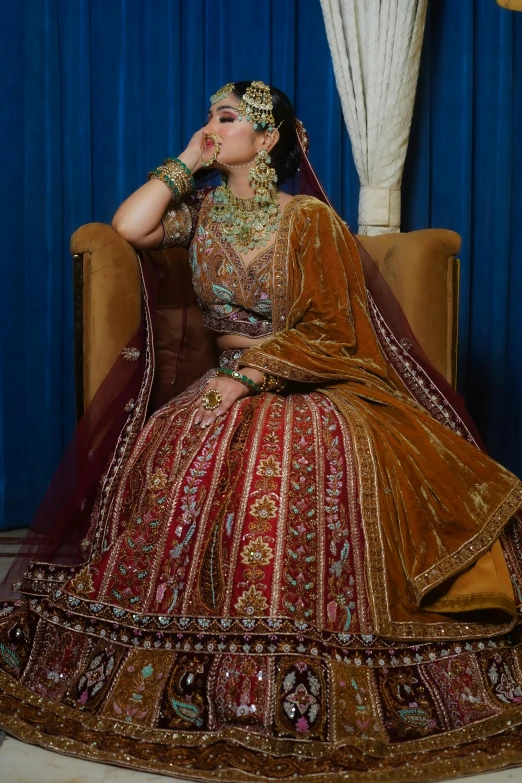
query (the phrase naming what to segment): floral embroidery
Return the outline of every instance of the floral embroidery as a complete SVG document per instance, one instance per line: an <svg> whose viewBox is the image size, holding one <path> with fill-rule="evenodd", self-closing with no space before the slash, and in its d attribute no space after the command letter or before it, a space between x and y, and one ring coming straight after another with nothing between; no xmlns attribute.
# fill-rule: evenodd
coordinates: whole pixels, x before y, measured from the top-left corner
<svg viewBox="0 0 522 783"><path fill-rule="evenodd" d="M168 475L159 467L151 477L148 484L148 488L152 490L163 490L167 488Z"/></svg>
<svg viewBox="0 0 522 783"><path fill-rule="evenodd" d="M91 573L89 567L85 566L70 582L70 587L74 592L88 595L94 591L94 585Z"/></svg>
<svg viewBox="0 0 522 783"><path fill-rule="evenodd" d="M140 352L136 347L127 348L127 347L122 350L120 355L127 361L134 361L138 360L140 356Z"/></svg>
<svg viewBox="0 0 522 783"><path fill-rule="evenodd" d="M267 494L261 498L256 500L254 504L250 507L250 514L260 520L267 520L276 516L277 508L275 503Z"/></svg>
<svg viewBox="0 0 522 783"><path fill-rule="evenodd" d="M235 606L236 610L241 614L249 616L259 615L267 609L268 604L267 600L259 590L257 590L255 585L251 585L249 589L243 592Z"/></svg>
<svg viewBox="0 0 522 783"><path fill-rule="evenodd" d="M522 685L517 681L515 672L507 660L497 653L493 655L485 667L487 675L487 679L493 692L497 699L506 704L513 704L522 703Z"/></svg>
<svg viewBox="0 0 522 783"><path fill-rule="evenodd" d="M118 665L123 655L121 648L101 645L96 648L83 672L69 692L66 698L67 702L78 706L83 710L94 710L101 701L106 693Z"/></svg>
<svg viewBox="0 0 522 783"><path fill-rule="evenodd" d="M270 247L261 252L249 265L247 270L242 260L230 245L223 249L218 238L219 230L214 230L209 211L212 200L210 196L201 212L200 219L190 251L190 262L193 273L193 283L205 326L215 331L240 334L251 337L267 336L272 334L272 306L270 269L273 260L274 248Z"/></svg>
<svg viewBox="0 0 522 783"><path fill-rule="evenodd" d="M244 548L241 554L241 559L246 565L261 566L267 565L273 557L273 552L270 546L260 537L247 543Z"/></svg>
<svg viewBox="0 0 522 783"><path fill-rule="evenodd" d="M522 748L522 731L507 722L522 715L520 664L521 627L502 637L461 642L393 642L373 635L358 619L367 599L357 577L361 545L357 538L359 489L350 461L351 420L342 416L324 393L265 395L239 400L224 419L203 432L189 426L192 404L202 388L198 385L151 418L139 436L114 502L108 505L110 547L103 553L87 551L89 566L32 564L24 579L22 605L16 609L32 622L11 621L12 605L0 606L0 711L3 721L26 738L64 750L99 759L124 759L125 764L183 776L182 764L203 779L247 775L264 780L320 775L329 781L367 776L369 782L404 773L404 760L435 780L477 748L477 757L486 759L493 749L508 763ZM230 743L230 735L238 728L253 739L248 748ZM82 594L71 589L75 578L81 588L91 578L95 592ZM448 726L455 728L451 745L466 741L465 751L448 747ZM404 751L404 739L422 742L422 752L410 749ZM384 753L365 752L373 741L385 745ZM506 542L513 544L519 527L506 531ZM520 589L517 569L512 570L516 595ZM27 686L39 698L27 700Z"/></svg>
<svg viewBox="0 0 522 783"><path fill-rule="evenodd" d="M272 477L281 477L281 465L280 461L276 459L272 456L270 456L265 459L261 460L257 469L257 475L271 478Z"/></svg>
<svg viewBox="0 0 522 783"><path fill-rule="evenodd" d="M300 660L292 661L285 659L281 663L279 674L279 685L280 701L278 707L278 720L282 733L291 734L298 737L317 736L323 728L325 711L325 697L324 678L319 666L315 663ZM282 664L288 660L287 668Z"/></svg>
<svg viewBox="0 0 522 783"><path fill-rule="evenodd" d="M167 672L168 653L160 652L148 653L142 650L131 651L124 666L120 670L114 689L109 700L102 711L112 717L117 717L126 722L136 724L147 723L149 716L155 712L157 703L165 683Z"/></svg>

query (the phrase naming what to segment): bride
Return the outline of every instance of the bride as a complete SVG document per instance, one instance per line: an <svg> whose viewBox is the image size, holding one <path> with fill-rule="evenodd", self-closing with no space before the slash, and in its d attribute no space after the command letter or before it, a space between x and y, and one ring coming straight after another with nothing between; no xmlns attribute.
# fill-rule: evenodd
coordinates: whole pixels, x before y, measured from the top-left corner
<svg viewBox="0 0 522 783"><path fill-rule="evenodd" d="M398 309L390 292L384 292L373 264L329 204L307 160L307 136L284 93L259 81L228 84L211 97L208 121L177 159L167 159L117 210L112 227L138 250L189 246L193 282L206 326L215 333L220 365L144 420L150 377L143 353L138 393L124 408L130 414L97 481L97 496L85 525L78 510L66 534L82 544L56 547L52 557L31 560L14 596L0 610L0 725L15 736L66 753L130 767L203 780L409 781L447 778L522 761L522 660L518 620L522 586L522 486L517 478L481 451L466 413L458 411L441 379L421 362L419 346L389 327L387 314ZM194 173L209 166L222 172L222 185L195 188ZM293 198L279 188L299 170L304 186Z"/></svg>

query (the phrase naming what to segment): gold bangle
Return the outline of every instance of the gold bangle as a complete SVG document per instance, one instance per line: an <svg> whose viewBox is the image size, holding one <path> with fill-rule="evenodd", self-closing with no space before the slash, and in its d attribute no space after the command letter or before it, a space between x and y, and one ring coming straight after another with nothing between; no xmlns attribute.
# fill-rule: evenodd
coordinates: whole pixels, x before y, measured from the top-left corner
<svg viewBox="0 0 522 783"><path fill-rule="evenodd" d="M148 174L148 180L155 178L159 179L165 183L171 191L174 200L178 200L194 191L194 180L186 166L176 159L167 158L161 166L159 166Z"/></svg>
<svg viewBox="0 0 522 783"><path fill-rule="evenodd" d="M276 393L283 390L285 386L286 380L270 374L268 373L264 373L263 381L260 385L262 391L272 391Z"/></svg>

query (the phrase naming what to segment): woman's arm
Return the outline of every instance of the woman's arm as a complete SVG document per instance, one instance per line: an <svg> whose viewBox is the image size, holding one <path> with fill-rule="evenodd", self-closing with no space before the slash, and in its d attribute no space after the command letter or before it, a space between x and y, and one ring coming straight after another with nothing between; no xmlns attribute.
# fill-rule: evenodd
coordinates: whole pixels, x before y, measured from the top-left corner
<svg viewBox="0 0 522 783"><path fill-rule="evenodd" d="M164 182L158 179L151 179L128 197L120 206L113 217L112 226L121 236L138 249L156 249L163 243L165 228L162 219L167 211L172 206L172 192ZM177 157L194 173L201 167L201 152L202 130L194 135L185 151ZM168 219L172 220L174 216L170 214ZM171 208L168 213L173 213Z"/></svg>

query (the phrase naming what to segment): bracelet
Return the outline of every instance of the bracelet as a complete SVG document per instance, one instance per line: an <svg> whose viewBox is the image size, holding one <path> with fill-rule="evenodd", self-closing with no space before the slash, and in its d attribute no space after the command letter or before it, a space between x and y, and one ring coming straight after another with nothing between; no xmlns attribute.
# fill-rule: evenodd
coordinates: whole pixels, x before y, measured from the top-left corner
<svg viewBox="0 0 522 783"><path fill-rule="evenodd" d="M273 375L264 372L264 377L262 382L260 386L262 392L269 391L278 392L282 391L285 387L286 383L286 379Z"/></svg>
<svg viewBox="0 0 522 783"><path fill-rule="evenodd" d="M165 173L180 187L182 196L193 192L195 188L195 182L190 170L182 161L177 158L167 158L161 168L164 169Z"/></svg>
<svg viewBox="0 0 522 783"><path fill-rule="evenodd" d="M252 380L245 375L242 374L237 371L225 367L217 369L216 374L219 376L226 376L231 377L246 386L252 391L257 394L261 393L262 390L261 387Z"/></svg>
<svg viewBox="0 0 522 783"><path fill-rule="evenodd" d="M180 159L167 158L162 165L149 172L148 176L148 180L155 178L164 182L171 191L174 200L179 200L185 196L193 192L195 188L195 183L190 171L186 165Z"/></svg>

